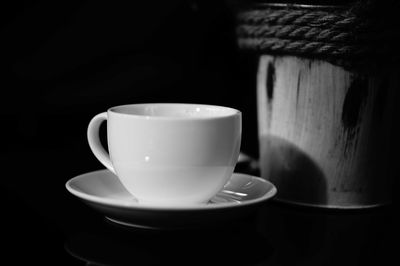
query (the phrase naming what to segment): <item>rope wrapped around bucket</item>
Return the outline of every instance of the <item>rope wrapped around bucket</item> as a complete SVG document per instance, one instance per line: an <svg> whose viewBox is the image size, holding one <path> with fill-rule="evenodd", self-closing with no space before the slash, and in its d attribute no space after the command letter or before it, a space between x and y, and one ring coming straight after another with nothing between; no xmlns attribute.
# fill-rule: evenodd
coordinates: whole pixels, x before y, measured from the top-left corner
<svg viewBox="0 0 400 266"><path fill-rule="evenodd" d="M323 6L276 4L263 4L253 5L241 10L237 15L237 34L238 46L242 49L268 54L278 54L293 55L323 59L345 67L354 67L377 66L382 64L395 63L399 61L399 47L400 31L397 17L400 16L394 11L399 11L398 4L386 5L386 9L377 8L373 1L362 1L348 6Z"/></svg>

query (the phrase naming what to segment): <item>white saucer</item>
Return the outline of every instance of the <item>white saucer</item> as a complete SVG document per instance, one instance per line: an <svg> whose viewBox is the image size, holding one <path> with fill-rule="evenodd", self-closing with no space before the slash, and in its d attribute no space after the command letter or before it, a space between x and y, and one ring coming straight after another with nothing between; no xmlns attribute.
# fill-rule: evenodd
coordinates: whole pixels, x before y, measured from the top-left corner
<svg viewBox="0 0 400 266"><path fill-rule="evenodd" d="M149 228L169 228L182 227L225 221L237 218L247 213L252 210L261 203L273 197L277 191L276 187L271 183L263 179L257 177L239 173L234 173L222 191L212 198L209 203L204 204L181 206L152 206L144 205L137 201L123 186L115 175L108 170L100 170L80 175L71 179L65 184L68 191L82 200L90 206L104 214L108 220L121 224L131 226Z"/></svg>

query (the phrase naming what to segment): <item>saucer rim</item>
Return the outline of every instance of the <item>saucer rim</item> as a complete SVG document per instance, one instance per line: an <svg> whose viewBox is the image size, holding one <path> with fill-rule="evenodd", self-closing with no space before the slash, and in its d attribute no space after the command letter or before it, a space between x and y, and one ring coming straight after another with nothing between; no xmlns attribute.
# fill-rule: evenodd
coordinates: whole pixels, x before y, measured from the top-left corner
<svg viewBox="0 0 400 266"><path fill-rule="evenodd" d="M256 176L243 173L237 173L235 172L231 175L240 175L254 178L270 187L270 189L265 194L258 198L248 200L241 202L227 202L207 204L194 204L170 206L143 204L136 202L129 202L122 200L114 199L110 199L98 196L87 194L77 190L72 187L71 184L76 181L83 178L88 175L93 175L97 173L102 173L106 172L111 173L108 169L102 169L98 170L92 171L78 175L68 180L65 184L66 189L75 196L83 200L98 204L121 208L136 210L172 211L186 211L209 210L214 210L232 208L248 206L260 203L272 198L276 195L277 189L274 184L266 180Z"/></svg>

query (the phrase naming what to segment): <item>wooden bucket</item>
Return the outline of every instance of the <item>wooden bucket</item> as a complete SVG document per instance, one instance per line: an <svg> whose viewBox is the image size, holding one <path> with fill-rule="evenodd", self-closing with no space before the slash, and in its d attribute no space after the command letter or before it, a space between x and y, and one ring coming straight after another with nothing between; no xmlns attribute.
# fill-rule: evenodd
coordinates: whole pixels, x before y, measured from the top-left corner
<svg viewBox="0 0 400 266"><path fill-rule="evenodd" d="M259 141L260 145L260 164L262 176L275 184L278 189L277 200L304 205L334 208L364 208L382 205L390 202L392 198L392 185L396 161L394 148L397 144L394 122L397 96L400 84L398 72L390 71L375 75L356 74L324 61L302 58L294 56L280 56L262 55L259 60L257 83Z"/></svg>
<svg viewBox="0 0 400 266"><path fill-rule="evenodd" d="M271 181L278 187L277 200L303 205L345 209L365 208L387 204L393 200L394 180L399 139L395 119L399 104L397 104L400 89L399 46L400 33L396 27L400 5L383 5L375 0L368 0L365 5L357 2L352 5L320 6L297 4L272 3L264 1L239 7L236 11L238 47L258 56L257 91L258 124L260 155L260 168L262 177Z"/></svg>

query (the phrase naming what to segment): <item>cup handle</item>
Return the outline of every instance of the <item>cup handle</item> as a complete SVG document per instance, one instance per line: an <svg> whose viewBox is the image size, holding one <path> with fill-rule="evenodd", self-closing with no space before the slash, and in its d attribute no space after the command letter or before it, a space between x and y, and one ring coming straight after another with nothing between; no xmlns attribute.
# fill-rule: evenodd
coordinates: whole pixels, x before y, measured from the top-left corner
<svg viewBox="0 0 400 266"><path fill-rule="evenodd" d="M102 122L107 120L107 112L103 112L93 117L91 121L89 123L87 131L87 136L89 145L93 153L100 162L108 169L113 173L116 174L108 153L101 144L99 134L99 129Z"/></svg>

